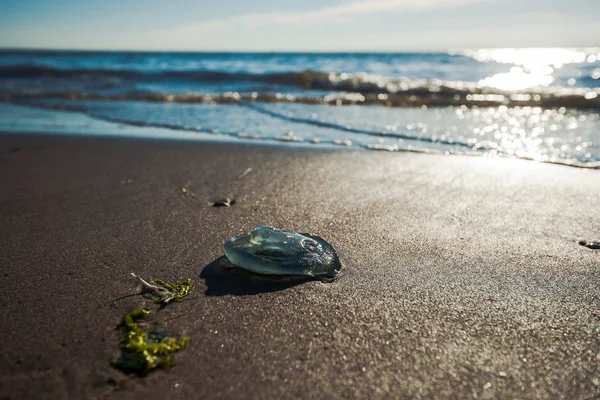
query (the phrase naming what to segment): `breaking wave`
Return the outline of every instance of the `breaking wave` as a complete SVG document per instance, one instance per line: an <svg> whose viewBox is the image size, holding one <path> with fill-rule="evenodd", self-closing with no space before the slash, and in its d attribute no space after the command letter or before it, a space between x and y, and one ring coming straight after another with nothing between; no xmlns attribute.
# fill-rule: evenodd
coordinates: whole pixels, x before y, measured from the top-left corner
<svg viewBox="0 0 600 400"><path fill-rule="evenodd" d="M548 108L562 107L584 109L600 109L600 90L578 87L561 87L537 88L527 91L511 91L485 86L480 83L434 79L393 79L365 73L328 73L312 71L258 74L211 71L180 71L146 72L135 70L97 69L66 69L43 66L0 66L0 78L24 79L65 78L72 82L92 83L74 90L58 92L51 86L4 91L2 98L25 96L52 96L71 99L194 103L199 102L213 102L224 103L240 101L277 102L296 102L306 104L367 105L378 104L395 107L434 106L494 106L498 105L515 106L536 106ZM166 83L179 80L185 82L215 83L224 82L229 84L238 82L264 84L259 91L244 90L219 93L173 93L161 91L140 89L134 84L145 83ZM286 92L281 86L298 89L290 93Z"/></svg>

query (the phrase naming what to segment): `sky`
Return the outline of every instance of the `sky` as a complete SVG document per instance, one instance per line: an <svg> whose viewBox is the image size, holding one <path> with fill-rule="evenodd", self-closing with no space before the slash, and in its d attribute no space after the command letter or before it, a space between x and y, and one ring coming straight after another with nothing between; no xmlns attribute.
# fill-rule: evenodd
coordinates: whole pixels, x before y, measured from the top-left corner
<svg viewBox="0 0 600 400"><path fill-rule="evenodd" d="M600 47L599 0L297 0L293 1L279 0L188 0L1 0L0 5L0 48L36 48L114 50L227 51L444 51L455 48L508 47Z"/></svg>

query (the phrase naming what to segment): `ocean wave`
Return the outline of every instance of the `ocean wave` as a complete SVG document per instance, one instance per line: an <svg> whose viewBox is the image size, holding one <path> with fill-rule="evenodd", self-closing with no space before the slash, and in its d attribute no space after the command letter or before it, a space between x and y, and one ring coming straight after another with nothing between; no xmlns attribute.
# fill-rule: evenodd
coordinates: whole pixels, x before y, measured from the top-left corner
<svg viewBox="0 0 600 400"><path fill-rule="evenodd" d="M184 70L150 71L119 69L58 68L54 67L37 65L16 65L0 67L0 77L7 78L38 78L43 77L76 79L80 78L89 79L93 78L114 79L134 79L142 81L149 81L176 79L193 82L249 82L253 82L277 84L286 84L304 87L311 87L312 82L318 82L327 80L329 74L321 72L311 71L277 73L255 74L243 72L230 72L207 70Z"/></svg>
<svg viewBox="0 0 600 400"><path fill-rule="evenodd" d="M228 104L246 102L314 104L333 105L380 105L390 107L442 107L446 106L487 107L507 106L512 107L568 108L577 109L600 109L600 90L580 89L566 90L543 93L513 93L460 89L443 87L433 90L422 87L416 87L412 89L394 93L386 93L336 92L321 96L283 93L235 92L226 92L218 94L196 93L155 93L136 90L124 93L92 93L75 91L63 92L40 92L26 93L0 92L0 101L16 101L41 98L53 98L73 100L128 101L137 101L161 103L189 103Z"/></svg>
<svg viewBox="0 0 600 400"><path fill-rule="evenodd" d="M516 93L527 93L546 97L555 96L576 96L583 97L587 94L594 93L598 94L600 88L592 89L585 87L540 86L527 88L520 90L506 90L490 84L500 79L515 81L530 77L526 74L498 74L476 82L433 79L425 79L391 78L379 75L366 73L331 73L308 70L297 72L268 73L256 74L245 72L230 72L211 70L185 70L147 71L124 69L109 69L59 68L35 65L0 66L0 78L17 78L28 79L51 78L66 79L77 82L111 82L115 84L132 83L153 83L168 82L173 80L192 83L227 83L252 82L267 85L265 92L271 92L281 85L307 90L359 93L363 95L385 95L439 97L477 95L503 95L508 97ZM595 69L578 79L592 87L597 84L600 77L600 72Z"/></svg>

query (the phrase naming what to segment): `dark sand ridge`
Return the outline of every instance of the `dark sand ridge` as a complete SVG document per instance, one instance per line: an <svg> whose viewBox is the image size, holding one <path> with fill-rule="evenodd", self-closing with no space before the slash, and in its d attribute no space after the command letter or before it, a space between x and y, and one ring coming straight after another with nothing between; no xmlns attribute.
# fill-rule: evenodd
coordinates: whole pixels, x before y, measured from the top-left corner
<svg viewBox="0 0 600 400"><path fill-rule="evenodd" d="M0 398L388 398L542 398L591 399L600 397L600 252L579 245L577 241L600 239L600 172L516 160L410 154L308 152L259 147L142 140L6 135L0 137L0 230L2 349L0 356ZM264 286L224 274L217 265L225 239L262 223L322 235L337 247L345 268L335 283L311 282L289 287ZM167 307L153 315L172 336L190 335L190 346L175 356L178 365L168 372L158 371L143 379L128 377L111 368L107 361L119 355L116 326L127 311L147 304L153 312L158 308L137 296L115 300L140 290L130 271L146 278L159 277L170 281L191 277L197 287L192 300ZM238 203L231 207L208 207L209 199L234 195ZM239 178L249 166L253 171Z"/></svg>

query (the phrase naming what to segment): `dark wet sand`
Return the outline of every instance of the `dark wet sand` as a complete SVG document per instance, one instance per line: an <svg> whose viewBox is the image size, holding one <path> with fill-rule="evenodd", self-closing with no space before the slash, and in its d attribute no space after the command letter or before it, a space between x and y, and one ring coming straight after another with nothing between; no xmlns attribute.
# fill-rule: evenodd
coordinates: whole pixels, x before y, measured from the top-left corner
<svg viewBox="0 0 600 400"><path fill-rule="evenodd" d="M600 172L523 161L408 154L305 152L259 147L118 139L0 135L0 233L2 349L0 356L0 399L50 398L94 399L246 398L492 398L591 399L600 397L600 251L580 246L579 240L600 241ZM336 282L270 285L226 273L220 264L224 239L262 223L322 235L337 247L345 267ZM190 346L175 356L177 364L170 372L158 371L143 379L125 376L109 366L109 360L119 355L117 325L126 312L141 306L151 307L153 320L174 336L190 335ZM140 287L128 274L133 271L145 278L159 277L169 280L191 277L197 288L191 300L158 311L156 306L134 295ZM233 195L238 202L232 207L208 207L208 201Z"/></svg>

